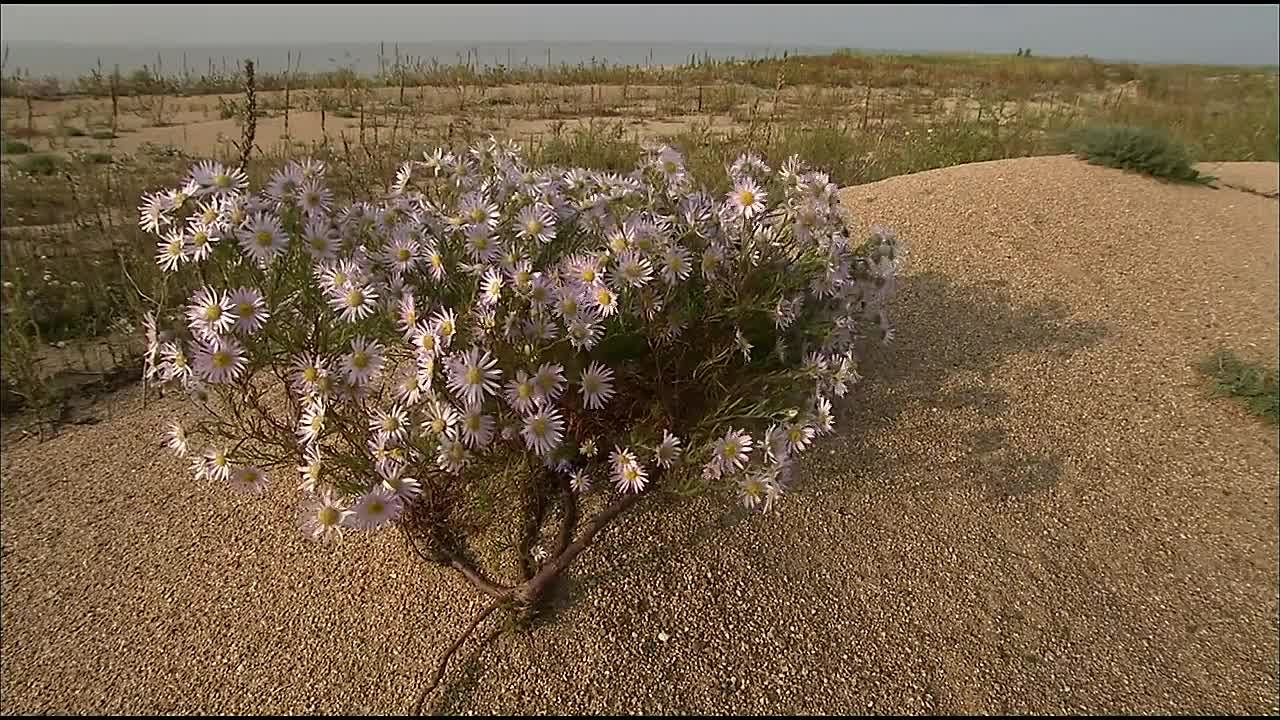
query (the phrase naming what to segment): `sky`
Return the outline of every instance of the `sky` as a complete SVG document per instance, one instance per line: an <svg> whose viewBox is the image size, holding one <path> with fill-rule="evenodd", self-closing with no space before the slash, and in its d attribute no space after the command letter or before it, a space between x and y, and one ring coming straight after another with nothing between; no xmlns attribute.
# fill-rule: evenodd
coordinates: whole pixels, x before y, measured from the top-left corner
<svg viewBox="0 0 1280 720"><path fill-rule="evenodd" d="M466 5L444 4L396 5L239 5L181 3L147 5L1 5L0 40L16 45L58 42L97 46L140 45L174 48L285 43L293 45L328 42L592 42L717 43L844 47L866 49L1009 51L1028 46L1038 55L1086 55L1107 59L1164 62L1280 64L1280 5L1134 5L1130 6L944 5Z"/></svg>

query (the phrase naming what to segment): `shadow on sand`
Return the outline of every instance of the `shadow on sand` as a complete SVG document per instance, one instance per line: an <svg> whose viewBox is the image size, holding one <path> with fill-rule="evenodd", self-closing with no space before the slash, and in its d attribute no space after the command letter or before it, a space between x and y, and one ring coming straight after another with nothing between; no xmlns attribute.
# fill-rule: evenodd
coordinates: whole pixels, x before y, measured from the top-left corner
<svg viewBox="0 0 1280 720"><path fill-rule="evenodd" d="M1006 393L990 382L1008 357L1018 354L1069 355L1099 342L1107 333L1104 325L1071 319L1069 308L1060 302L1015 307L1002 283L957 285L941 274L924 273L902 277L892 310L898 338L888 346L874 346L866 353L860 370L865 379L850 392L848 407L837 419L838 435L824 439L815 450L834 450L843 476L834 478L807 463L789 493L819 492L837 496L873 492L896 492L901 488L877 486L874 490L856 481L856 469L887 461L870 441L903 414L926 407L978 416L983 420L963 427L962 471L946 475L971 478L966 484L978 482L992 499L1029 495L1056 485L1063 471L1057 456L1030 454L1009 446L999 420L1010 404ZM737 525L757 519L727 496L681 502L678 498L650 499L633 511L636 516L657 516L674 523L673 514L684 514L678 525L697 528L674 543L656 543L630 554L609 552L608 530L593 551L598 557L567 579L541 624L551 627L585 592L612 584L624 573L665 573L705 542L734 544ZM449 674L454 678L434 705L438 713L463 712L480 679L475 660L487 654L482 652L470 656ZM951 488L937 483L912 490L943 491Z"/></svg>

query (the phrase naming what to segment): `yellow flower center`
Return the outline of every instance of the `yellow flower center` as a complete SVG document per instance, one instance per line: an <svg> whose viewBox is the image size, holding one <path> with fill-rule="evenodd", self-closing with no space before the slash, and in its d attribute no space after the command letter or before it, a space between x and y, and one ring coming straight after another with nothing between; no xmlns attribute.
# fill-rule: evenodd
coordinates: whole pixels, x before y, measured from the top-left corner
<svg viewBox="0 0 1280 720"><path fill-rule="evenodd" d="M317 235L312 237L311 242L311 247L317 251L325 251L328 247L328 239L323 236Z"/></svg>
<svg viewBox="0 0 1280 720"><path fill-rule="evenodd" d="M453 334L453 324L450 320L445 320L440 323L440 331L442 335L449 336Z"/></svg>
<svg viewBox="0 0 1280 720"><path fill-rule="evenodd" d="M348 276L343 272L339 271L333 273L333 285L342 285L348 283Z"/></svg>
<svg viewBox="0 0 1280 720"><path fill-rule="evenodd" d="M590 268L586 268L581 272L581 277L584 282L589 283L593 282L596 278L596 272Z"/></svg>
<svg viewBox="0 0 1280 720"><path fill-rule="evenodd" d="M385 506L383 502L379 500L374 500L369 503L368 508L371 515L379 515L383 513L385 509Z"/></svg>
<svg viewBox="0 0 1280 720"><path fill-rule="evenodd" d="M602 288L596 291L595 296L597 303L602 306L610 305L612 301L612 294L606 289Z"/></svg>
<svg viewBox="0 0 1280 720"><path fill-rule="evenodd" d="M222 308L218 305L210 305L205 308L203 315L205 319L212 322L218 320L222 314Z"/></svg>
<svg viewBox="0 0 1280 720"><path fill-rule="evenodd" d="M745 207L754 204L755 200L755 195L750 189L744 189L739 192L739 202Z"/></svg>
<svg viewBox="0 0 1280 720"><path fill-rule="evenodd" d="M465 376L465 380L468 385L477 385L481 383L481 371L475 367L471 367L466 370Z"/></svg>
<svg viewBox="0 0 1280 720"><path fill-rule="evenodd" d="M622 474L625 480L629 482L633 482L637 479L639 474L636 468L629 466L624 469Z"/></svg>
<svg viewBox="0 0 1280 720"><path fill-rule="evenodd" d="M224 189L230 187L231 183L231 179L230 176L224 173L219 173L213 177L215 187L216 186Z"/></svg>
<svg viewBox="0 0 1280 720"><path fill-rule="evenodd" d="M231 355L225 351L218 350L214 352L211 357L211 365L217 369L221 369L225 368L231 364Z"/></svg>
<svg viewBox="0 0 1280 720"><path fill-rule="evenodd" d="M352 366L358 369L363 369L367 367L369 363L369 358L367 353L362 351L356 351L352 357Z"/></svg>
<svg viewBox="0 0 1280 720"><path fill-rule="evenodd" d="M362 305L364 301L364 294L358 289L351 289L346 295L346 304L350 307L354 308Z"/></svg>
<svg viewBox="0 0 1280 720"><path fill-rule="evenodd" d="M475 235L472 240L472 245L476 250L483 251L488 248L488 238L483 235Z"/></svg>
<svg viewBox="0 0 1280 720"><path fill-rule="evenodd" d="M788 432L789 439L793 442L799 442L802 437L802 432L800 428L791 428Z"/></svg>
<svg viewBox="0 0 1280 720"><path fill-rule="evenodd" d="M615 236L610 242L610 248L616 252L623 252L627 247L626 239L620 236Z"/></svg>
<svg viewBox="0 0 1280 720"><path fill-rule="evenodd" d="M253 315L255 311L255 307L253 304L246 302L242 302L237 305L237 312L242 317L248 317Z"/></svg>
<svg viewBox="0 0 1280 720"><path fill-rule="evenodd" d="M408 262L412 256L411 251L407 248L398 248L397 257L400 262Z"/></svg>
<svg viewBox="0 0 1280 720"><path fill-rule="evenodd" d="M319 372L317 368L313 367L306 367L302 374L304 380L309 383L313 383L319 378Z"/></svg>
<svg viewBox="0 0 1280 720"><path fill-rule="evenodd" d="M336 508L325 506L320 509L317 514L317 521L322 525L332 527L338 524L340 514Z"/></svg>
<svg viewBox="0 0 1280 720"><path fill-rule="evenodd" d="M258 245L264 247L269 247L272 243L273 237L271 232L264 230L257 232L255 236Z"/></svg>
<svg viewBox="0 0 1280 720"><path fill-rule="evenodd" d="M547 434L548 424L544 418L536 418L531 423L531 431L536 435L541 436Z"/></svg>
<svg viewBox="0 0 1280 720"><path fill-rule="evenodd" d="M562 309L565 315L570 315L576 314L578 307L576 299L569 297L564 300L562 304Z"/></svg>
<svg viewBox="0 0 1280 720"><path fill-rule="evenodd" d="M397 419L393 416L387 416L382 420L381 425L384 432L392 432L398 429L399 423Z"/></svg>
<svg viewBox="0 0 1280 720"><path fill-rule="evenodd" d="M738 447L736 442L727 442L722 451L725 458L734 458L738 453Z"/></svg>
<svg viewBox="0 0 1280 720"><path fill-rule="evenodd" d="M197 231L193 236L192 241L195 246L204 246L208 241L208 234L203 231Z"/></svg>
<svg viewBox="0 0 1280 720"><path fill-rule="evenodd" d="M417 316L416 315L416 310L410 309L405 311L403 318L406 325L412 325L416 323Z"/></svg>
<svg viewBox="0 0 1280 720"><path fill-rule="evenodd" d="M515 281L517 285L522 287L530 283L531 273L527 271L522 270L515 273Z"/></svg>
<svg viewBox="0 0 1280 720"><path fill-rule="evenodd" d="M482 209L478 207L471 209L468 216L471 222L476 223L480 223L486 219L486 215Z"/></svg>
<svg viewBox="0 0 1280 720"><path fill-rule="evenodd" d="M529 220L526 224L526 230L529 235L536 235L542 232L543 226L541 222L535 219L533 220Z"/></svg>
<svg viewBox="0 0 1280 720"><path fill-rule="evenodd" d="M479 431L481 424L480 415L471 415L466 418L466 427L472 431Z"/></svg>

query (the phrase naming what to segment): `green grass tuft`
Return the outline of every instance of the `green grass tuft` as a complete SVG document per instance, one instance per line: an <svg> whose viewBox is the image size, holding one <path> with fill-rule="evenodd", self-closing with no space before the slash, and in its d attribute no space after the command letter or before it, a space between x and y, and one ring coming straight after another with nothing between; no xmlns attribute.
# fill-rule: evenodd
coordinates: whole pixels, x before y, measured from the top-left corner
<svg viewBox="0 0 1280 720"><path fill-rule="evenodd" d="M96 140L109 140L114 139L118 136L108 129L100 130L94 131L91 135L92 138Z"/></svg>
<svg viewBox="0 0 1280 720"><path fill-rule="evenodd" d="M3 141L3 152L6 154L26 154L31 152L31 146L25 142L7 139Z"/></svg>
<svg viewBox="0 0 1280 720"><path fill-rule="evenodd" d="M1220 350L1201 362L1200 370L1214 380L1215 392L1220 395L1236 397L1246 406L1250 413L1272 424L1280 423L1280 391L1278 391L1276 370L1242 360L1230 351Z"/></svg>
<svg viewBox="0 0 1280 720"><path fill-rule="evenodd" d="M1112 125L1092 125L1080 129L1069 136L1068 141L1071 151L1089 163L1144 173L1151 176L1175 181L1207 184L1215 178L1200 173L1192 167L1191 155L1185 145L1164 132L1143 127Z"/></svg>
<svg viewBox="0 0 1280 720"><path fill-rule="evenodd" d="M55 155L41 153L26 156L17 165L18 169L31 175L49 176L55 174L63 165L62 160Z"/></svg>

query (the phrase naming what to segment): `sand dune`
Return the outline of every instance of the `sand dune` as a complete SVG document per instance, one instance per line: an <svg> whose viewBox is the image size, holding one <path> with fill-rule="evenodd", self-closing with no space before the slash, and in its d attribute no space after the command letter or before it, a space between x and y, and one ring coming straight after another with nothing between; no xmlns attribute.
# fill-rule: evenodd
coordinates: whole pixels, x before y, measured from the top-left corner
<svg viewBox="0 0 1280 720"><path fill-rule="evenodd" d="M899 341L870 358L840 435L818 446L799 485L775 515L745 515L717 497L674 506L652 501L584 556L570 608L528 638L499 638L470 662L456 662L438 708L452 712L669 713L1276 713L1277 709L1277 440L1275 431L1209 393L1192 365L1220 344L1274 364L1277 344L1277 201L1237 189L1175 186L1060 156L965 165L847 189L841 194L860 225L887 223L910 245L910 262L896 302ZM190 480L183 463L160 451L159 431L177 407L127 391L110 405L113 417L44 442L13 442L3 452L1 696L4 712L406 713L440 652L481 604L462 581L415 562L392 534L352 539L336 551L311 547L292 529L289 487L254 502ZM1225 179L1242 169L1228 162L1209 169Z"/></svg>

